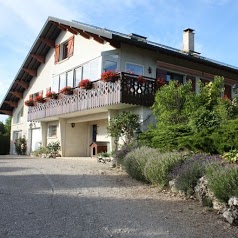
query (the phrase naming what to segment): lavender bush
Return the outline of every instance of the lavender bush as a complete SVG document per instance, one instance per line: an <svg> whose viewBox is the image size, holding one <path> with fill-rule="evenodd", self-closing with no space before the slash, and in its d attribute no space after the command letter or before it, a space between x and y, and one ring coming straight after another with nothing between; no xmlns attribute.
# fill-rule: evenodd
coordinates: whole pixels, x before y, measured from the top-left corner
<svg viewBox="0 0 238 238"><path fill-rule="evenodd" d="M180 190L184 192L188 196L193 194L194 193L194 189L197 184L198 179L205 175L206 169L209 166L215 163L220 163L222 160L221 156L215 155L198 154L196 155L190 156L190 157L183 161L183 163L179 164L173 168L172 172L170 174L170 179L175 179L175 187Z"/></svg>

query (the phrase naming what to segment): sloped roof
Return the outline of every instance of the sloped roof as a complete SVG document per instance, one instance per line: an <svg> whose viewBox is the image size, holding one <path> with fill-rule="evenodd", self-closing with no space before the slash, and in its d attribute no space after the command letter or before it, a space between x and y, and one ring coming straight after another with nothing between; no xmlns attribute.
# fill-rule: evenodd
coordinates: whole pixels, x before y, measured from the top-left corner
<svg viewBox="0 0 238 238"><path fill-rule="evenodd" d="M53 17L49 17L43 27L36 39L31 48L8 90L0 106L0 114L6 114L10 115L13 110L17 105L18 100L23 97L23 92L27 89L30 82L37 74L37 70L42 63L44 63L45 58L51 48L55 48L55 41L62 30L67 30L74 34L79 34L86 38L92 38L100 43L106 41L119 49L121 43L133 45L142 48L176 56L182 58L187 58L193 61L230 71L238 75L238 68L228 65L206 58L199 56L194 57L194 56L177 49L153 42L149 41L144 37L134 34L129 35L106 29L75 21L67 21Z"/></svg>

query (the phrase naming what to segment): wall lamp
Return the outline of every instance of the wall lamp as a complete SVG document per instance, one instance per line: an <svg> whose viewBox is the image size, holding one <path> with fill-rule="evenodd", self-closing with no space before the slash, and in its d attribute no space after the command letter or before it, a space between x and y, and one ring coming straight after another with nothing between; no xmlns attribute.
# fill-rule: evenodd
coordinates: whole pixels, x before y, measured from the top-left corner
<svg viewBox="0 0 238 238"><path fill-rule="evenodd" d="M148 67L148 73L151 74L152 72L152 68L150 67Z"/></svg>
<svg viewBox="0 0 238 238"><path fill-rule="evenodd" d="M71 127L74 128L75 127L75 123L71 123Z"/></svg>

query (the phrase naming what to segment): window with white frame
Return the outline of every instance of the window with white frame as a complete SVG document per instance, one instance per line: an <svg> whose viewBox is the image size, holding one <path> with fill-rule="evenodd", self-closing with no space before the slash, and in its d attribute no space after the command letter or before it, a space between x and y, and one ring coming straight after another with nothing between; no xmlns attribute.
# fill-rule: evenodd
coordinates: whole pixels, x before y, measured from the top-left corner
<svg viewBox="0 0 238 238"><path fill-rule="evenodd" d="M109 71L116 71L117 69L117 62L109 60L106 60L104 63L104 67L103 68L104 72Z"/></svg>
<svg viewBox="0 0 238 238"><path fill-rule="evenodd" d="M57 135L57 125L49 125L48 130L48 137L56 137Z"/></svg>
<svg viewBox="0 0 238 238"><path fill-rule="evenodd" d="M51 90L57 93L59 92L59 75L55 76L52 78L52 85Z"/></svg>
<svg viewBox="0 0 238 238"><path fill-rule="evenodd" d="M100 59L98 58L96 59L91 61L87 63L82 66L83 67L82 76L83 74L82 78L85 79L90 79L92 81L98 80L100 78L101 70L100 63Z"/></svg>
<svg viewBox="0 0 238 238"><path fill-rule="evenodd" d="M66 73L67 86L69 86L74 87L74 83L73 70L71 70L67 72Z"/></svg>
<svg viewBox="0 0 238 238"><path fill-rule="evenodd" d="M82 79L82 67L79 67L75 69L74 72L75 82L75 86L78 86L79 83Z"/></svg>
<svg viewBox="0 0 238 238"><path fill-rule="evenodd" d="M144 67L141 65L136 64L132 63L126 63L126 67L125 70L126 72L138 75L144 75Z"/></svg>
<svg viewBox="0 0 238 238"><path fill-rule="evenodd" d="M67 87L66 74L67 73L64 73L60 74L60 89L64 88L66 85Z"/></svg>
<svg viewBox="0 0 238 238"><path fill-rule="evenodd" d="M23 119L23 106L18 113L17 115L16 122L17 123L21 123Z"/></svg>

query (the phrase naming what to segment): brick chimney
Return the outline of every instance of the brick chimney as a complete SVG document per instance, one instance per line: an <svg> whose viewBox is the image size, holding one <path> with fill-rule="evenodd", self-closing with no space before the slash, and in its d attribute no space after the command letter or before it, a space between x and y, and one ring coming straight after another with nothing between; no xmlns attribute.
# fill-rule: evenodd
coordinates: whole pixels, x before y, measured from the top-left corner
<svg viewBox="0 0 238 238"><path fill-rule="evenodd" d="M192 29L188 28L184 30L183 33L183 51L186 52L194 52L194 30Z"/></svg>

